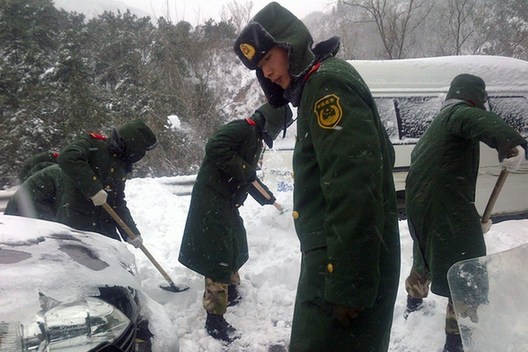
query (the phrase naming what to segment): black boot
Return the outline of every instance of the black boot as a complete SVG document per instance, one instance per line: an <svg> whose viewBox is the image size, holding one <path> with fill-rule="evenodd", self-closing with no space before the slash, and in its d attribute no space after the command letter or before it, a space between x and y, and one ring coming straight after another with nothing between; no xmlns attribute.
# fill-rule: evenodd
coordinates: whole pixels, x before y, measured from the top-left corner
<svg viewBox="0 0 528 352"><path fill-rule="evenodd" d="M423 299L421 298L416 298L409 295L407 297L407 305L406 309L404 313L404 318L406 319L409 315L411 313L415 311L420 310L423 306Z"/></svg>
<svg viewBox="0 0 528 352"><path fill-rule="evenodd" d="M236 285L228 285L228 307L234 306L238 304L240 302L241 298L241 297L237 290Z"/></svg>
<svg viewBox="0 0 528 352"><path fill-rule="evenodd" d="M462 343L461 336L460 334L454 334L446 333L446 339L444 347L443 352L464 352Z"/></svg>
<svg viewBox="0 0 528 352"><path fill-rule="evenodd" d="M208 334L214 338L229 343L240 337L235 335L236 329L231 326L224 318L223 315L219 315L207 313L205 328Z"/></svg>

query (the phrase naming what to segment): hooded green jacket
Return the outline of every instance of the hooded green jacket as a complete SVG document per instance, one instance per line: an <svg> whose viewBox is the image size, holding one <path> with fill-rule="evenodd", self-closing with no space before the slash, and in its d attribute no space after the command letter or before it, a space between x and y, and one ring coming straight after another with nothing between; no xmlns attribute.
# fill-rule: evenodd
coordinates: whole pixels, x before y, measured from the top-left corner
<svg viewBox="0 0 528 352"><path fill-rule="evenodd" d="M24 162L18 174L18 179L21 184L29 177L38 171L52 165L57 164L58 153L51 151L46 151L37 154L33 156Z"/></svg>
<svg viewBox="0 0 528 352"><path fill-rule="evenodd" d="M120 241L117 230L121 231L116 223L102 207L94 205L90 198L97 193L100 189L104 189L108 194L107 202L130 228L136 234L140 234L133 220L125 201L126 163L109 151L108 141L85 136L62 149L59 158L59 165L67 176L63 202L57 213L57 221L80 230L97 232ZM123 230L122 236L126 241L127 237Z"/></svg>
<svg viewBox="0 0 528 352"><path fill-rule="evenodd" d="M339 47L339 38L332 38L311 48L312 38L306 26L292 14L277 3L270 3L252 19L236 40L234 49L245 65L256 70L257 77L269 101L276 104L284 104L288 101L298 107L297 138L293 159L295 189L294 194L295 225L303 253L323 246L328 252L328 262L334 270L326 273L325 298L331 302L351 307L371 307L376 299L381 280L390 277L392 291L396 291L398 284L400 252L396 204L392 173L394 150L380 119L377 109L369 90L357 71L348 63L334 57ZM288 69L293 81L286 91L265 77L257 62L275 45L288 51ZM241 50L248 47L255 47L254 57Z"/></svg>
<svg viewBox="0 0 528 352"><path fill-rule="evenodd" d="M498 151L499 160L505 158L511 149L518 145L526 146L526 140L494 113L472 106L468 102L458 99L449 99L444 103L444 107L434 119L413 150L411 157L411 166L406 181L406 211L411 235L419 246L419 252L414 252L415 262L422 264L430 271L432 292L445 297L450 295L446 275L451 265L461 260L486 255L486 249L480 222L480 217L474 205L479 162L479 142L483 142Z"/></svg>
<svg viewBox="0 0 528 352"><path fill-rule="evenodd" d="M297 137L293 158L294 184L294 221L301 248L304 253L299 284L304 290L298 290L292 330L291 351L308 351L330 349L342 351L387 351L394 305L398 289L400 268L400 253L396 198L392 173L394 150L380 119L377 109L369 90L357 71L348 63L334 57L339 47L339 39L334 37L311 48L312 38L306 26L291 13L274 1L258 12L243 30L235 42L234 49L241 60L248 68L256 70L257 77L270 103L279 106L289 102L298 107ZM258 63L269 49L277 46L286 49L292 84L285 90L265 77ZM332 308L338 305L353 308L366 308L348 329L343 329L332 317ZM323 267L319 267L319 258L327 256ZM320 286L322 274L325 280Z"/></svg>
<svg viewBox="0 0 528 352"><path fill-rule="evenodd" d="M200 168L193 188L190 206L180 249L179 260L185 266L217 282L230 283L230 278L249 258L246 234L238 209L244 202L249 192L253 195L254 187L250 184L257 179L256 169L262 150L262 136L257 125L246 120L235 120L218 129L206 144L206 153ZM261 183L264 188L273 198L273 194Z"/></svg>
<svg viewBox="0 0 528 352"><path fill-rule="evenodd" d="M372 307L379 293L380 281L391 279L391 288L383 284L384 289L397 290L400 260L399 237L395 193L392 174L394 159L394 150L379 117L378 112L368 88L354 68L344 61L334 58L322 61L319 69L307 77L298 109L297 136L293 160L294 172L294 209L297 215L295 225L303 253L322 246L327 248L328 263L332 265L333 270L326 273L325 298L331 302L351 307Z"/></svg>
<svg viewBox="0 0 528 352"><path fill-rule="evenodd" d="M102 207L94 205L90 198L103 188L108 194L107 202L135 234L140 235L125 201L125 182L133 164L143 158L147 151L156 145L156 138L154 134L142 120L136 119L126 124L118 130L114 129L110 139L93 133L85 136L73 142L61 150L58 161L61 168L66 175L66 184L62 202L57 214L57 221L61 222L77 229L97 232L120 241L118 230L124 240L128 239L126 234Z"/></svg>
<svg viewBox="0 0 528 352"><path fill-rule="evenodd" d="M7 215L16 215L52 221L56 221L56 214L61 204L61 196L64 192L65 182L65 175L57 164L54 164L31 173L33 174L27 177L20 187L10 199L4 212Z"/></svg>

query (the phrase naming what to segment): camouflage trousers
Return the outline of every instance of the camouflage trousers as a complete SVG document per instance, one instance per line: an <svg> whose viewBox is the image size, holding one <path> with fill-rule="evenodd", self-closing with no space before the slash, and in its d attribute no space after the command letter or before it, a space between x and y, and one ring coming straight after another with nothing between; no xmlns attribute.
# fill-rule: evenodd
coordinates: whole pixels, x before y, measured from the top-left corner
<svg viewBox="0 0 528 352"><path fill-rule="evenodd" d="M426 268L417 267L413 266L409 275L405 281L405 287L409 296L416 298L426 298L429 293L429 286L431 282L429 278L429 274ZM460 334L459 328L451 297L449 297L446 309L445 332L449 334Z"/></svg>
<svg viewBox="0 0 528 352"><path fill-rule="evenodd" d="M229 284L217 282L215 282L209 278L205 277L205 290L203 296L203 306L206 311L211 314L222 315L226 312L228 304L228 285L234 285L236 286L240 284L240 277L238 272L234 272L231 276Z"/></svg>

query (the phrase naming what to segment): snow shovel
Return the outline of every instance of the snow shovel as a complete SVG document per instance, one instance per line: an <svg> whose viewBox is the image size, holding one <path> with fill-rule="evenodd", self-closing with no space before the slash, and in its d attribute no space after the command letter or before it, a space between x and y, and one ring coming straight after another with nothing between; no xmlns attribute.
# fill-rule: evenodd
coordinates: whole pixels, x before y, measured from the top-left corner
<svg viewBox="0 0 528 352"><path fill-rule="evenodd" d="M258 182L259 181L253 181L252 183L255 188L268 200L272 199L271 198L271 197L268 193ZM281 215L285 211L279 203L275 202L274 201L273 205L275 208L281 212Z"/></svg>
<svg viewBox="0 0 528 352"><path fill-rule="evenodd" d="M182 285L177 286L174 283L166 272L154 258L148 250L147 250L142 243L139 247L147 257L158 270L166 280L168 283L168 285L159 285L162 289L173 292L181 292L190 288L188 286ZM105 210L118 224L126 233L130 238L135 239L136 237L133 232L124 222L112 208L109 204L105 202L102 206Z"/></svg>
<svg viewBox="0 0 528 352"><path fill-rule="evenodd" d="M488 222L493 208L501 190L509 173L506 169L502 169L500 175L499 175L493 190L491 194L487 204L480 223L484 223Z"/></svg>
<svg viewBox="0 0 528 352"><path fill-rule="evenodd" d="M509 173L508 169L503 168L497 180L493 190L491 194L487 204L480 223L486 223L489 219L493 208L501 190ZM516 148L512 148L509 153L507 157L509 158L517 156L518 152Z"/></svg>

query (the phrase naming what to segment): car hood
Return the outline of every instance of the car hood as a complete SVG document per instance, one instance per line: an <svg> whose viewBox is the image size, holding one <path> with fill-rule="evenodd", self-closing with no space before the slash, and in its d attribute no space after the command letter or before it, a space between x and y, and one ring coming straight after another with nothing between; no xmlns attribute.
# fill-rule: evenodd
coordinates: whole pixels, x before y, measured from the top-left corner
<svg viewBox="0 0 528 352"><path fill-rule="evenodd" d="M52 222L15 216L0 215L0 315L2 321L22 321L33 318L35 313L43 309L39 298L43 295L51 299L46 301L61 303L72 302L86 296L99 296L99 287L112 286L130 287L139 291L140 287L134 256L123 243L96 233L78 231L64 225Z"/></svg>

